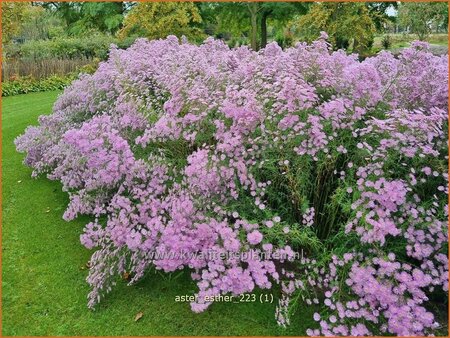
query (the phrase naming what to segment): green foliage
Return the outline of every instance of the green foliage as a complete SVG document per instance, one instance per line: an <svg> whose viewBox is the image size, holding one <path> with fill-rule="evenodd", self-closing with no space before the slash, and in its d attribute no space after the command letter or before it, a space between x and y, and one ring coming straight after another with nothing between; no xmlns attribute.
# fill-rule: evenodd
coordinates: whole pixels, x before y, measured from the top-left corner
<svg viewBox="0 0 450 338"><path fill-rule="evenodd" d="M81 5L80 18L73 26L71 30L74 33L82 33L91 30L110 33L114 34L116 32L121 28L124 17L124 7L122 2L86 2Z"/></svg>
<svg viewBox="0 0 450 338"><path fill-rule="evenodd" d="M97 34L88 38L78 37L63 37L50 40L34 40L28 41L22 44L12 44L5 46L4 51L7 58L29 58L35 60L39 60L49 58L81 58L79 57L106 59L111 44L114 43L120 48L128 48L135 39L124 39L120 40L106 35Z"/></svg>
<svg viewBox="0 0 450 338"><path fill-rule="evenodd" d="M41 6L54 13L62 19L63 19L70 35L78 35L88 33L93 31L96 32L109 33L114 34L117 30L121 28L126 8L125 4L122 2L51 2L45 3L46 2L40 4Z"/></svg>
<svg viewBox="0 0 450 338"><path fill-rule="evenodd" d="M383 49L384 49L388 50L392 45L392 40L390 35L387 35L383 36L383 37L381 41Z"/></svg>
<svg viewBox="0 0 450 338"><path fill-rule="evenodd" d="M27 14L31 7L31 4L27 2L8 2L2 1L1 5L2 11L2 38L4 43L8 42L20 32L21 27L20 23L26 18Z"/></svg>
<svg viewBox="0 0 450 338"><path fill-rule="evenodd" d="M86 265L91 253L80 246L79 241L80 232L87 220L82 218L66 223L61 217L68 199L58 182L41 179L29 179L30 170L21 164L24 157L15 150L14 139L29 125L35 125L39 115L49 114L59 92L46 92L9 97L2 100L2 154L3 160L2 182L3 186L2 221L2 273L2 333L6 336L127 336L171 335L184 336L192 335L205 336L228 335L246 336L255 335L265 336L304 335L307 328L313 325L312 314L316 309L312 307L302 307L291 319L293 324L287 329L279 328L272 318L277 299L271 304L261 304L257 302L234 304L217 302L207 312L200 314L193 313L188 303L174 302L175 296L193 294L195 289L186 270L176 279L151 272L137 285L127 286L127 281L119 281L116 292L95 311L88 311L85 296L88 289L85 280L87 273ZM143 317L137 322L133 321L137 312L143 312Z"/></svg>
<svg viewBox="0 0 450 338"><path fill-rule="evenodd" d="M294 21L292 24L294 31L296 31L301 39L310 42L318 38L321 31L327 32L335 49L347 49L351 47L352 50L361 54L365 54L371 49L373 42L376 29L368 9L364 3L315 3L307 14Z"/></svg>
<svg viewBox="0 0 450 338"><path fill-rule="evenodd" d="M395 34L389 34L378 36L375 37L374 45L373 50L378 51L384 48L383 45L383 40L386 35L389 35L389 39L391 43L389 50L393 51L394 53L398 53L398 51L409 46L412 41L417 40L417 34L412 34L399 33ZM427 42L434 45L438 45L443 47L442 50L443 50L442 54L446 54L446 46L448 46L448 34L430 34L427 38ZM432 46L432 52L437 47Z"/></svg>
<svg viewBox="0 0 450 338"><path fill-rule="evenodd" d="M409 28L411 32L417 34L420 40L425 40L431 32L434 24L435 28L448 26L448 2L437 3L409 2L400 3L399 9L399 13L398 15L400 24L407 28Z"/></svg>
<svg viewBox="0 0 450 338"><path fill-rule="evenodd" d="M275 26L279 28L283 27L291 20L294 15L302 15L306 14L311 4L312 3L298 2L261 2L259 11L261 12L261 17L266 16L269 21Z"/></svg>
<svg viewBox="0 0 450 338"><path fill-rule="evenodd" d="M369 11L369 14L373 21L378 32L382 32L385 25L391 23L395 20L393 16L388 16L387 11L390 8L398 9L398 2L366 2L365 4Z"/></svg>
<svg viewBox="0 0 450 338"><path fill-rule="evenodd" d="M52 12L46 10L40 6L32 6L26 19L21 22L20 37L26 41L29 40L37 40L52 39L58 37L68 36L67 28L66 30L63 20Z"/></svg>
<svg viewBox="0 0 450 338"><path fill-rule="evenodd" d="M64 88L68 85L77 77L76 74L70 74L66 76L60 76L54 75L50 77L43 79L34 79L30 77L25 77L19 78L15 80L2 83L1 93L2 97L13 96L13 95L24 94L34 92L38 92L60 90Z"/></svg>
<svg viewBox="0 0 450 338"><path fill-rule="evenodd" d="M251 27L249 10L246 8L247 4L239 2L224 2L222 3L211 3L201 4L208 8L212 12L210 20L216 24L216 28L218 32L228 31L234 36L240 37L244 36L248 36Z"/></svg>
<svg viewBox="0 0 450 338"><path fill-rule="evenodd" d="M2 83L1 93L2 97L12 96L20 94L25 94L35 92L40 92L62 90L78 77L80 73L91 74L96 71L98 64L96 63L91 63L81 67L77 71L64 75L54 75L40 79L33 78L32 76L23 77L19 77Z"/></svg>
<svg viewBox="0 0 450 338"><path fill-rule="evenodd" d="M278 31L275 36L274 39L278 44L280 46L283 48L287 48L292 46L294 41L294 37L292 33L288 30L280 30L282 31Z"/></svg>
<svg viewBox="0 0 450 338"><path fill-rule="evenodd" d="M198 7L193 2L183 2L179 3L173 2L141 2L131 9L125 19L123 28L119 32L119 37L139 36L151 39L164 38L171 34L180 37L184 35L189 38L196 40L204 38L204 34L198 26L202 21Z"/></svg>
<svg viewBox="0 0 450 338"><path fill-rule="evenodd" d="M66 24L66 28L69 28L80 19L81 15L81 6L84 4L80 2L44 2L40 5L46 9L53 12L61 18L63 19Z"/></svg>
<svg viewBox="0 0 450 338"><path fill-rule="evenodd" d="M284 27L289 20L294 16L306 13L309 7L310 3L294 2L258 2L250 3L238 2L226 3L222 3L204 4L211 9L209 10L214 12L218 30L223 31L227 30L236 36L249 36L252 48L256 50L265 47L267 43L268 33L268 23L277 31L276 35L279 39L283 35Z"/></svg>

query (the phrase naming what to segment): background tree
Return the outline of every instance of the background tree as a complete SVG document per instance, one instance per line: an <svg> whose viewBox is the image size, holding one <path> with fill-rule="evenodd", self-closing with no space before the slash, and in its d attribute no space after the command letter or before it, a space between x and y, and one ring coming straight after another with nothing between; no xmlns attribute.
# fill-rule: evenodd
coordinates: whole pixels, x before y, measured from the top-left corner
<svg viewBox="0 0 450 338"><path fill-rule="evenodd" d="M224 2L222 3L212 3L211 6L217 22L217 30L221 32L227 32L234 36L241 37L249 37L251 48L255 50L257 49L257 16L259 5L258 3L234 2Z"/></svg>
<svg viewBox="0 0 450 338"><path fill-rule="evenodd" d="M65 23L67 29L70 29L77 21L81 19L81 8L84 3L78 2L36 2L35 4L39 5L50 11L54 13L62 19Z"/></svg>
<svg viewBox="0 0 450 338"><path fill-rule="evenodd" d="M306 13L310 3L294 2L234 2L232 3L217 3L214 8L217 14L220 29L229 29L235 34L242 33L249 36L252 49L257 50L266 46L268 37L268 23L279 30L283 30L283 27L293 16Z"/></svg>
<svg viewBox="0 0 450 338"><path fill-rule="evenodd" d="M94 30L99 32L113 34L121 28L125 13L129 6L130 5L123 2L37 2L34 4L38 4L63 19L66 24L68 30L71 35L79 35Z"/></svg>
<svg viewBox="0 0 450 338"><path fill-rule="evenodd" d="M265 47L267 43L267 24L269 20L278 30L282 30L291 19L295 16L302 15L306 14L310 6L310 3L300 2L264 2L260 4L261 10L261 17L260 21L261 29L261 48Z"/></svg>
<svg viewBox="0 0 450 338"><path fill-rule="evenodd" d="M84 2L81 8L80 18L75 24L72 30L82 32L92 29L113 34L121 28L124 18L125 6L123 2Z"/></svg>
<svg viewBox="0 0 450 338"><path fill-rule="evenodd" d="M119 32L120 37L139 35L151 39L163 38L169 35L174 35L179 36L184 35L189 38L196 40L204 37L199 25L202 21L198 7L193 2L141 2L131 9L125 17L123 28Z"/></svg>
<svg viewBox="0 0 450 338"><path fill-rule="evenodd" d="M364 3L314 3L308 13L292 23L295 31L302 40L308 41L312 41L318 38L322 30L329 34L331 43L335 49L348 49L352 43L352 51L360 53L365 53L370 50L373 43L376 28L368 9Z"/></svg>
<svg viewBox="0 0 450 338"><path fill-rule="evenodd" d="M425 40L432 31L433 25L438 26L448 24L448 2L436 3L408 2L404 2L400 3L398 16L400 24L409 29L411 33L417 34L420 40Z"/></svg>
<svg viewBox="0 0 450 338"><path fill-rule="evenodd" d="M398 2L366 2L365 4L369 11L369 14L374 24L377 31L383 32L386 24L392 23L395 18L387 14L388 9L398 9Z"/></svg>
<svg viewBox="0 0 450 338"><path fill-rule="evenodd" d="M53 12L45 9L41 6L37 5L29 6L26 17L20 22L20 33L18 33L24 41L35 40L45 40L57 37L64 37L68 35L63 20Z"/></svg>
<svg viewBox="0 0 450 338"><path fill-rule="evenodd" d="M31 8L31 3L25 2L3 2L3 0L1 4L2 8L2 31L3 43L7 43L20 32L21 24L27 16Z"/></svg>

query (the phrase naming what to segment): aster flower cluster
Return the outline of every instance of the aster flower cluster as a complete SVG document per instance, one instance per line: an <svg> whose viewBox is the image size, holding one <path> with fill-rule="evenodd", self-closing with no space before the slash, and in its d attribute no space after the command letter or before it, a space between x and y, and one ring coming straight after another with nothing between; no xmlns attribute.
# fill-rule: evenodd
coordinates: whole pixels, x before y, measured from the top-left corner
<svg viewBox="0 0 450 338"><path fill-rule="evenodd" d="M17 150L26 153L25 164L33 168L33 176L42 175L61 182L71 199L63 218L69 221L82 214L93 217L80 236L82 245L94 250L87 280L92 289L88 305L93 308L125 272L132 284L152 268L168 272L187 269L198 287L197 300L191 304L192 311L203 312L211 303L204 296L252 292L255 288L281 290L275 316L280 325L289 325L292 304L321 305L321 311L313 314L318 326L307 330L310 335L363 335L385 333L400 335L427 335L440 326L426 302L448 290L447 215L447 130L448 56L433 56L425 43L417 42L396 57L386 51L360 62L357 56L331 50L324 33L318 41L283 50L274 42L257 53L244 46L233 49L210 37L200 47L171 36L162 40L139 40L126 51L112 46L108 61L101 63L96 73L79 77L57 100L52 114L40 117L38 126L31 126L16 141Z"/></svg>

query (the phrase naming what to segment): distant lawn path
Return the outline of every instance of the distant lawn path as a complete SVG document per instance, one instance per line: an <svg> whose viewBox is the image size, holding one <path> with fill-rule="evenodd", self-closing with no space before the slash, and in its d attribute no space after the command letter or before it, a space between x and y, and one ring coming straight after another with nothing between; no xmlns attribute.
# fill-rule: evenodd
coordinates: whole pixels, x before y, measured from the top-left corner
<svg viewBox="0 0 450 338"><path fill-rule="evenodd" d="M2 161L3 165L2 182L2 322L3 335L53 336L60 335L264 335L305 335L305 329L311 325L312 308L304 308L292 318L293 324L288 330L277 327L274 317L275 304L236 304L218 303L202 314L194 314L187 303L174 303L175 295L194 294L195 288L187 273L168 275L150 274L137 285L129 287L122 282L103 300L95 311L88 310L86 306L89 289L85 279L87 272L85 265L91 254L80 244L79 237L87 218L81 219L68 223L61 218L68 201L67 195L61 191L60 184L44 178L34 179L30 178L31 170L22 165L24 155L16 152L13 141L29 125L37 125L37 116L49 113L59 92L43 92L2 98ZM137 322L133 321L137 312L143 312L143 317Z"/></svg>

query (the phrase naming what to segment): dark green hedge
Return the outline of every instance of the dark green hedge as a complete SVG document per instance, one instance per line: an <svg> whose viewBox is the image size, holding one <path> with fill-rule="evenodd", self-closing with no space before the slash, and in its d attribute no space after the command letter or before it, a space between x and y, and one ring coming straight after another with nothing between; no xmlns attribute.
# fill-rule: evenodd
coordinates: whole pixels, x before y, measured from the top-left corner
<svg viewBox="0 0 450 338"><path fill-rule="evenodd" d="M133 42L135 38L122 40L109 36L97 35L87 38L72 38L65 37L48 40L37 40L27 41L21 44L9 44L3 47L6 58L14 58L39 60L51 58L93 58L106 59L111 44L115 44L120 48L128 48Z"/></svg>

